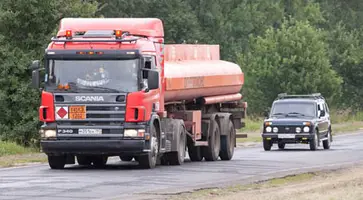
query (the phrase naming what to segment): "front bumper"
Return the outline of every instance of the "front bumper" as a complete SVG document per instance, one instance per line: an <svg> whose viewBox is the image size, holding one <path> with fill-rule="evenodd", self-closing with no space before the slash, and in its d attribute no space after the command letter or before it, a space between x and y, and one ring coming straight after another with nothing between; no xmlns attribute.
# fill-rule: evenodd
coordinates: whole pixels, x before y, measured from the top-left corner
<svg viewBox="0 0 363 200"><path fill-rule="evenodd" d="M43 140L40 142L43 152L47 154L64 154L68 153L75 154L119 154L124 153L137 154L141 154L144 152L148 152L147 146L147 142L144 140L134 140L129 139L125 140Z"/></svg>
<svg viewBox="0 0 363 200"><path fill-rule="evenodd" d="M292 134L284 133L262 133L262 138L265 140L270 140L273 142L277 142L281 141L294 143L299 142L309 141L309 140L314 137L309 133L290 133Z"/></svg>

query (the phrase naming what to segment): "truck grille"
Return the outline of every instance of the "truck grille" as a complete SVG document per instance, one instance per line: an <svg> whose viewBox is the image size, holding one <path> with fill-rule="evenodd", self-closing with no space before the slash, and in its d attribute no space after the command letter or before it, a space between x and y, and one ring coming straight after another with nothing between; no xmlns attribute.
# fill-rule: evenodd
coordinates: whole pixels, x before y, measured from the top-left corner
<svg viewBox="0 0 363 200"><path fill-rule="evenodd" d="M110 136L110 134L118 135L119 138L121 133L122 135L123 133L125 117L126 104L76 104L80 106L85 105L86 107L86 118L82 120L68 119L61 119L57 121L58 136L77 136L79 129L102 129L102 136ZM75 104L56 104L55 107L69 107Z"/></svg>

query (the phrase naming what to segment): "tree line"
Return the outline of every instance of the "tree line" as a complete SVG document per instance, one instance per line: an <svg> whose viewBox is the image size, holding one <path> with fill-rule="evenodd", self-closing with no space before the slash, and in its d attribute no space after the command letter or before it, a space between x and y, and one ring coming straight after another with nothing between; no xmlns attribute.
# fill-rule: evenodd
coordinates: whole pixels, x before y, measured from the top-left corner
<svg viewBox="0 0 363 200"><path fill-rule="evenodd" d="M341 109L362 110L363 101L359 100L363 97L363 30L363 2L358 0L206 0L60 0L1 0L0 5L0 139L14 141L26 145L34 144L38 137L37 129L39 125L38 118L39 92L30 88L31 71L27 68L32 60L41 59L45 49L51 38L56 32L59 20L64 17L156 17L164 20L166 43L199 43L220 45L222 59L238 63L245 74L245 84L241 92L249 105L249 114L260 115L272 102L278 93L322 93L333 107Z"/></svg>

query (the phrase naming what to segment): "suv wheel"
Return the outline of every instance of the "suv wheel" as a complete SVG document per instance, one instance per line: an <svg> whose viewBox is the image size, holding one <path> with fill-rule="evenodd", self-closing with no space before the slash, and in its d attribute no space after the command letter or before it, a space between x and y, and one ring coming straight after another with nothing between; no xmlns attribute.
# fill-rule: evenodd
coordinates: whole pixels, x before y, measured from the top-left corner
<svg viewBox="0 0 363 200"><path fill-rule="evenodd" d="M272 146L272 142L269 140L263 140L263 146L265 151L270 151Z"/></svg>
<svg viewBox="0 0 363 200"><path fill-rule="evenodd" d="M285 143L280 142L279 144L278 142L278 148L282 150L285 148Z"/></svg>
<svg viewBox="0 0 363 200"><path fill-rule="evenodd" d="M318 142L319 144L318 136L318 132L315 130L313 134L315 134L312 136L315 136L311 139L310 140L309 144L310 146L310 150L314 151L318 149Z"/></svg>
<svg viewBox="0 0 363 200"><path fill-rule="evenodd" d="M324 149L330 149L331 143L331 131L329 130L327 135L327 139L323 141L323 145Z"/></svg>

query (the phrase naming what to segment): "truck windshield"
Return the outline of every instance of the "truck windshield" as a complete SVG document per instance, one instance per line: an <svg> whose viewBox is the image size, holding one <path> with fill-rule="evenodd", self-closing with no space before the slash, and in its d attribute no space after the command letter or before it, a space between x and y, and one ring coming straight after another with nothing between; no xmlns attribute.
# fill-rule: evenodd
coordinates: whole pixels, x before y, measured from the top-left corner
<svg viewBox="0 0 363 200"><path fill-rule="evenodd" d="M275 103L273 107L272 106L271 115L273 117L290 117L297 116L314 117L316 112L315 105L314 103L310 102L278 102L280 103Z"/></svg>
<svg viewBox="0 0 363 200"><path fill-rule="evenodd" d="M78 91L86 89L87 90L104 91L108 92L112 91L127 92L133 92L138 90L138 73L139 59L134 59L130 60L49 60L49 74L46 75L47 90L55 90L64 91L61 87L68 84L70 91Z"/></svg>

